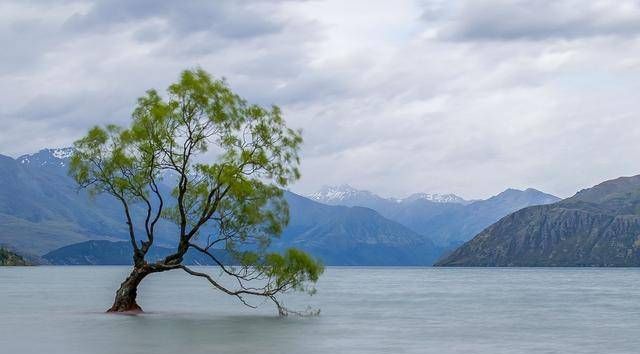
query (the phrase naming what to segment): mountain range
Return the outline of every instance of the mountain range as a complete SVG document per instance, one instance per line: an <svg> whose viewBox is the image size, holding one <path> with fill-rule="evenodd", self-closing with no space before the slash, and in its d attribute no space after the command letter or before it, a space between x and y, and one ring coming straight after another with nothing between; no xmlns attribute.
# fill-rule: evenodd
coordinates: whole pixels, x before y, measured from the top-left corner
<svg viewBox="0 0 640 354"><path fill-rule="evenodd" d="M307 196L312 200L330 205L337 205L356 206L395 203L409 202L417 200L425 200L437 203L445 203L468 204L472 202L464 199L454 194L447 194L415 193L405 198L383 198L369 191L356 189L346 184L338 186L332 186L326 185L316 192Z"/></svg>
<svg viewBox="0 0 640 354"><path fill-rule="evenodd" d="M93 239L118 240L127 239L128 232L123 222L121 205L113 198L103 195L92 197L85 191L79 189L67 172L69 156L72 150L68 149L46 149L34 154L22 156L16 159L0 155L0 244L6 244L23 254L41 255L54 249L74 243ZM169 235L172 225L165 222L160 224L159 241L160 245L171 246Z"/></svg>
<svg viewBox="0 0 640 354"><path fill-rule="evenodd" d="M485 200L468 201L453 194L431 194L419 193L403 199L384 198L368 191L358 190L347 185L333 187L328 185L316 193L309 195L310 199L333 205L356 206L366 207L375 210L383 216L399 223L419 234L427 236L439 247L452 249L470 239L485 228L510 213L529 206L536 205L551 204L561 199L531 188L524 190L508 189L492 197Z"/></svg>
<svg viewBox="0 0 640 354"><path fill-rule="evenodd" d="M444 253L472 237L487 226L513 211L526 206L554 202L557 198L532 189L522 191L509 189L487 200L469 201L451 194L415 194L405 199L390 199L346 186L326 188L308 198L286 191L285 197L289 203L291 212L290 223L279 238L274 240L271 248L278 250L293 246L309 251L328 265L430 265ZM128 257L128 233L123 219L121 207L113 197L101 195L91 196L79 189L67 173L69 159L72 149L47 149L15 159L0 155L0 245L6 245L29 259L36 259L55 264L122 264ZM157 255L164 254L175 247L175 225L163 221L158 226L156 238ZM142 210L133 209L134 219L142 217ZM204 260L193 258L196 264L207 264ZM165 191L169 191L169 185L162 185Z"/></svg>
<svg viewBox="0 0 640 354"><path fill-rule="evenodd" d="M426 236L419 234L400 224L384 217L374 210L363 207L332 206L319 203L287 191L286 197L290 210L290 223L279 239L275 240L273 246L277 249L288 247L297 247L308 251L328 264L353 265L431 265L442 253L443 249L437 246Z"/></svg>
<svg viewBox="0 0 640 354"><path fill-rule="evenodd" d="M440 266L640 266L640 176L632 176L606 181L591 188L580 191L573 196L554 204L528 207L508 215L486 229L471 240L437 263Z"/></svg>
<svg viewBox="0 0 640 354"><path fill-rule="evenodd" d="M93 197L78 189L75 183L66 173L71 149L45 149L34 154L22 156L16 159L0 155L0 244L7 245L21 254L40 258L45 262L57 264L121 264L127 257L123 255L127 247L128 233L123 219L121 207L111 196L100 195ZM316 202L290 192L285 192L285 197L290 204L291 214L290 223L279 239L274 240L272 247L277 250L292 246L308 250L328 264L353 265L430 265L438 258L442 251L431 242L429 238L414 232L401 224L385 218L373 210L360 207L331 206ZM167 221L158 225L157 239L158 255L175 247L175 226ZM142 210L133 210L134 219L142 217ZM102 249L96 246L95 240L109 241L113 244L101 243ZM168 190L169 186L160 186Z"/></svg>

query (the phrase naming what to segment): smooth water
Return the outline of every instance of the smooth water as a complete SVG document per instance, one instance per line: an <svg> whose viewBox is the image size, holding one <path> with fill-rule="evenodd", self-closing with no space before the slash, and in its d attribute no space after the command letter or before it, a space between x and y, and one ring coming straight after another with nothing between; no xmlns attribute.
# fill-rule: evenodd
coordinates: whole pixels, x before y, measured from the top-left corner
<svg viewBox="0 0 640 354"><path fill-rule="evenodd" d="M14 354L43 353L53 354L206 353L483 353L491 354L508 353L639 353L640 347L640 269L464 269L432 268L328 268L318 287L318 294L310 298L297 296L285 300L290 307L303 308L308 304L322 309L319 317L276 317L274 307L266 303L257 310L246 308L236 301L213 290L202 280L177 271L153 276L143 282L139 302L148 313L140 316L108 315L101 312L109 306L115 289L128 271L127 267L27 267L23 268L0 268L0 353Z"/></svg>

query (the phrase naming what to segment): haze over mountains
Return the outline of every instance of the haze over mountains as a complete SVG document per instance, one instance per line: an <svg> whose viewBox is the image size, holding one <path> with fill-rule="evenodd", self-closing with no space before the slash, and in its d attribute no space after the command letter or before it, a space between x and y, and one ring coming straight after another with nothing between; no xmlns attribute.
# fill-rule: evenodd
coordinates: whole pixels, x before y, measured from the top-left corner
<svg viewBox="0 0 640 354"><path fill-rule="evenodd" d="M427 236L435 243L441 247L452 248L470 239L486 227L497 221L503 216L527 206L549 204L560 200L560 198L532 189L521 190L509 189L495 196L485 200L468 201L453 194L434 194L418 193L403 199L384 198L368 191L358 190L347 185L337 187L325 186L319 191L309 196L312 199L332 205L359 206L370 208L384 216L405 226L417 233Z"/></svg>
<svg viewBox="0 0 640 354"><path fill-rule="evenodd" d="M360 191L347 186L325 188L309 198L290 192L285 193L291 212L290 223L279 239L274 240L272 248L277 250L289 247L297 247L309 251L329 265L430 265L445 252L466 241L498 219L523 207L554 202L558 198L532 189L522 191L510 189L486 200L468 201L452 194L416 194L403 199L387 199L366 191ZM71 149L44 149L37 153L15 159L0 155L0 244L5 244L25 255L42 257L56 264L121 264L129 252L127 243L112 244L100 251L93 240L120 241L129 240L120 204L109 196L90 197L86 192L78 189L75 183L66 173ZM175 226L168 222L162 222L158 227L156 254L162 254L175 246ZM163 189L168 193L170 187L164 184ZM143 213L134 211L134 217Z"/></svg>
<svg viewBox="0 0 640 354"><path fill-rule="evenodd" d="M23 254L39 256L63 264L76 264L98 262L106 262L110 256L104 253L96 254L98 248L88 240L103 240L116 241L129 240L120 204L109 196L90 197L86 192L78 189L75 183L67 174L70 149L45 149L35 154L22 156L16 159L0 155L0 244L5 244ZM273 248L278 249L293 246L310 250L327 264L431 265L442 252L429 239L412 231L406 227L383 217L371 209L357 207L331 206L315 202L287 191L284 196L290 202L291 220L281 237L273 243ZM168 222L163 222L159 227L156 237L159 254L175 246L175 226ZM107 248L113 251L110 262L121 264L124 252L128 252L126 243ZM134 218L141 217L142 212L133 210ZM76 254L79 252L95 252L91 254ZM64 247L83 242L75 247Z"/></svg>
<svg viewBox="0 0 640 354"><path fill-rule="evenodd" d="M436 264L443 266L640 266L640 175L610 180L579 192L573 196L555 204L529 207L509 215L491 226Z"/></svg>
<svg viewBox="0 0 640 354"><path fill-rule="evenodd" d="M445 203L468 204L472 202L453 194L443 194L415 193L405 198L383 198L369 191L356 189L346 184L338 186L324 186L318 191L308 196L312 200L326 204L333 205L357 206L393 203L411 202L417 200L425 200L437 203Z"/></svg>
<svg viewBox="0 0 640 354"><path fill-rule="evenodd" d="M126 239L127 231L123 222L121 205L113 198L99 195L92 198L84 191L80 191L75 183L67 174L68 159L71 149L45 149L35 154L22 156L16 159L0 155L0 244L8 244L16 250L27 254L40 255L57 248L74 243L94 239L119 240ZM163 237L172 226L166 222L158 226L165 231L159 233L159 244L168 246L169 238Z"/></svg>

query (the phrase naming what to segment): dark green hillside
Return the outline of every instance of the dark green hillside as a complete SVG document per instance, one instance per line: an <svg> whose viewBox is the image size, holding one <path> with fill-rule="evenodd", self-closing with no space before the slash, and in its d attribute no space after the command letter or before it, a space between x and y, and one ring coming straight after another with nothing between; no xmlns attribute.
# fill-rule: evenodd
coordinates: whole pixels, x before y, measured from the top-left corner
<svg viewBox="0 0 640 354"><path fill-rule="evenodd" d="M551 205L529 207L511 214L492 225L448 256L436 264L442 266L640 266L640 176L620 178L604 182L592 188L581 191L572 197Z"/></svg>
<svg viewBox="0 0 640 354"><path fill-rule="evenodd" d="M28 264L25 259L18 255L3 248L0 248L0 266L23 266L28 265Z"/></svg>

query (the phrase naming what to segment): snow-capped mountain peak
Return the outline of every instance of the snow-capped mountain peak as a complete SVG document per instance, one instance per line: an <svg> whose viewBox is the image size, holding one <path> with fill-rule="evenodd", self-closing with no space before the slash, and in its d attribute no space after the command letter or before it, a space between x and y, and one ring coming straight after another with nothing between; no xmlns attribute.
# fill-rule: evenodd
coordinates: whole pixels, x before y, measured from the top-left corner
<svg viewBox="0 0 640 354"><path fill-rule="evenodd" d="M345 200L355 197L359 195L370 195L370 192L358 190L346 184L338 186L330 186L326 185L322 187L319 191L308 196L311 199L319 202L326 203L338 203Z"/></svg>
<svg viewBox="0 0 640 354"><path fill-rule="evenodd" d="M23 155L17 158L17 161L23 164L33 164L41 166L52 165L65 166L75 149L71 147L66 147L64 148L51 148L43 149L36 153Z"/></svg>
<svg viewBox="0 0 640 354"><path fill-rule="evenodd" d="M309 198L315 201L330 205L365 206L369 207L374 203L387 203L391 202L396 203L412 202L418 200L425 200L436 203L447 203L468 204L469 202L458 196L453 194L442 194L416 193L406 198L384 198L365 190L359 190L346 184L338 186L323 186L318 192L308 195Z"/></svg>
<svg viewBox="0 0 640 354"><path fill-rule="evenodd" d="M49 150L52 155L58 159L67 159L71 157L74 151L74 148L70 147L65 147L67 148L63 148L49 149Z"/></svg>
<svg viewBox="0 0 640 354"><path fill-rule="evenodd" d="M402 200L403 201L428 200L427 201L438 203L453 203L464 204L468 202L460 197L454 194L420 193L416 193Z"/></svg>

